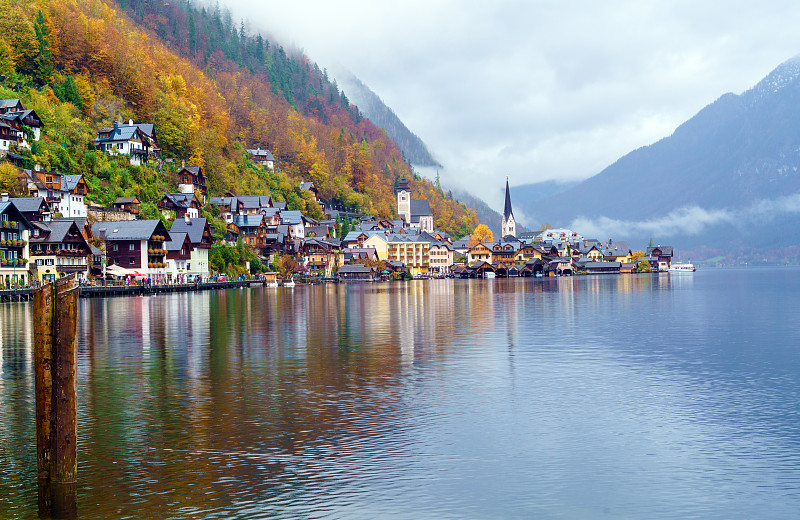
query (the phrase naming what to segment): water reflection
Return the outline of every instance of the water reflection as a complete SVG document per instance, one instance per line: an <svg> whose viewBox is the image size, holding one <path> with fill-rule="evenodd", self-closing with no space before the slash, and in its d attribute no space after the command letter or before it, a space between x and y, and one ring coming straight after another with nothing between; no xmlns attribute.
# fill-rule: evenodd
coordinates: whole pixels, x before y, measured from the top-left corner
<svg viewBox="0 0 800 520"><path fill-rule="evenodd" d="M680 278L665 276L600 276L550 279L436 280L386 284L259 289L81 301L79 365L79 505L81 517L321 517L346 518L665 517L757 516L767 508L778 513L797 510L800 452L798 396L800 326L785 314L798 303L798 273L777 280L742 278L723 272ZM0 411L1 517L36 517L29 306L0 305Z"/></svg>

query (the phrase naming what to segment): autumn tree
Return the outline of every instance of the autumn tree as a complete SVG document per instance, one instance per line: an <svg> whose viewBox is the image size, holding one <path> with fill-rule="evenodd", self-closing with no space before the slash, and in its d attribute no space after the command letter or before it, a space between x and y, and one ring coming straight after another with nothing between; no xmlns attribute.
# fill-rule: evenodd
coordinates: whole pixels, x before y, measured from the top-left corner
<svg viewBox="0 0 800 520"><path fill-rule="evenodd" d="M476 245L479 243L493 243L493 233L489 227L484 224L479 224L474 230L470 238L470 242L469 242L471 246Z"/></svg>

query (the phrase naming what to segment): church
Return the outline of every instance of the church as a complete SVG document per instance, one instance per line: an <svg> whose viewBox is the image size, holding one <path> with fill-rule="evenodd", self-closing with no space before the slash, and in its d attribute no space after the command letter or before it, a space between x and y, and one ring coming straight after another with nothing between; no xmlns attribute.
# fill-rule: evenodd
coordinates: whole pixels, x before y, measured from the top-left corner
<svg viewBox="0 0 800 520"><path fill-rule="evenodd" d="M433 215L429 203L428 199L420 199L412 200L410 187L406 178L402 177L398 182L396 189L398 216L403 219L409 227L418 229L422 232L433 233L434 229Z"/></svg>
<svg viewBox="0 0 800 520"><path fill-rule="evenodd" d="M505 199L505 203L501 226L501 236L504 238L508 236L516 237L516 227L512 209L509 185L507 176Z"/></svg>

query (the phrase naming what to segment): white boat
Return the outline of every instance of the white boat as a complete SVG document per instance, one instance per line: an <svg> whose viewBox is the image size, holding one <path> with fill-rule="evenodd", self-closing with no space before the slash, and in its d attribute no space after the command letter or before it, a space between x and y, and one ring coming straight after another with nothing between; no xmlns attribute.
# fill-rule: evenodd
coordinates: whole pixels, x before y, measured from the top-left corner
<svg viewBox="0 0 800 520"><path fill-rule="evenodd" d="M688 273L695 272L696 270L695 266L690 262L678 262L670 265L668 271L671 273Z"/></svg>
<svg viewBox="0 0 800 520"><path fill-rule="evenodd" d="M271 282L266 282L266 287L275 288L279 286L278 282L276 281L269 281Z"/></svg>
<svg viewBox="0 0 800 520"><path fill-rule="evenodd" d="M291 278L289 279L284 281L283 283L283 287L295 287L295 282Z"/></svg>

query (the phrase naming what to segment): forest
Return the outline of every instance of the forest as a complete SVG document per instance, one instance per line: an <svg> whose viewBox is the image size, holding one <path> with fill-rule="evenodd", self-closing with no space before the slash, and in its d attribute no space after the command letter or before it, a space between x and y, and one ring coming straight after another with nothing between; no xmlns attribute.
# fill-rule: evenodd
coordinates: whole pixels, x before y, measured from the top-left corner
<svg viewBox="0 0 800 520"><path fill-rule="evenodd" d="M174 173L181 164L202 166L209 180L209 194L265 194L316 217L319 210L296 189L301 180L315 182L322 198L379 218L397 216L393 187L400 176L407 176L416 198L429 198L436 227L458 238L470 232L478 222L475 212L448 196L438 185L415 174L396 145L383 130L366 119L319 67L298 51L289 50L259 34L250 34L244 22L235 23L227 10L198 6L189 2L168 3L137 0L121 0L117 3L95 0L0 0L4 15L0 22L0 98L20 98L27 108L35 110L44 123L43 136L30 151L22 151L29 166L35 163L62 173L83 174L92 191L91 199L105 205L120 196L137 196L144 204L152 204L175 188ZM162 158L138 168L95 151L92 142L98 128L129 119L154 124ZM274 173L251 162L245 148L269 148L277 160Z"/></svg>

